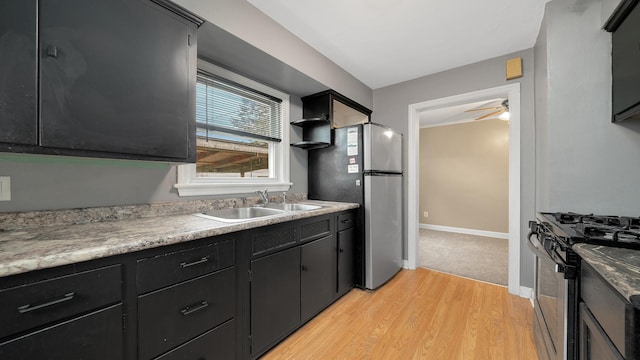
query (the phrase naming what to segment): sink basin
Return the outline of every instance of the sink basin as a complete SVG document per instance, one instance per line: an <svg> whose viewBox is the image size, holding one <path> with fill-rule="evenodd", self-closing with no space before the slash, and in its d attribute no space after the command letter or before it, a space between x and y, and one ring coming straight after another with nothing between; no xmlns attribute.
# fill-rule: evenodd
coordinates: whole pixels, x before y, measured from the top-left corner
<svg viewBox="0 0 640 360"><path fill-rule="evenodd" d="M224 222L237 222L275 215L284 214L283 210L273 208L253 207L246 207L244 208L232 208L216 210L196 215Z"/></svg>
<svg viewBox="0 0 640 360"><path fill-rule="evenodd" d="M286 204L270 203L263 206L263 208L268 209L275 209L287 211L307 211L311 210L320 209L322 206L307 204L300 204L298 203Z"/></svg>

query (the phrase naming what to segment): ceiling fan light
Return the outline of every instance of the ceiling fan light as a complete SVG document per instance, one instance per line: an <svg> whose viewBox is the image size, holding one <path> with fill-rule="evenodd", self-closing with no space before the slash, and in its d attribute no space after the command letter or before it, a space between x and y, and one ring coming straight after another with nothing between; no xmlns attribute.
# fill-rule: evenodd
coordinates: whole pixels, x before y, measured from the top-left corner
<svg viewBox="0 0 640 360"><path fill-rule="evenodd" d="M508 111L504 111L506 112L501 113L498 118L501 120L508 121L510 118L510 113Z"/></svg>

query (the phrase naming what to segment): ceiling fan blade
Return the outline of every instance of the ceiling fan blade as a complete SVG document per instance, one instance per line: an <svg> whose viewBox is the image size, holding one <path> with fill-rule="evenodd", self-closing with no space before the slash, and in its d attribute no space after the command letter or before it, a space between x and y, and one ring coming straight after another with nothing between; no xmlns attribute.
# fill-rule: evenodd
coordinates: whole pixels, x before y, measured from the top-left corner
<svg viewBox="0 0 640 360"><path fill-rule="evenodd" d="M496 111L482 116L475 119L476 120L481 120L492 116L495 115L502 114L500 113L504 112L504 109L503 109Z"/></svg>
<svg viewBox="0 0 640 360"><path fill-rule="evenodd" d="M492 110L501 109L502 107L503 106L498 106L496 107L480 108L467 110L464 112L479 111Z"/></svg>

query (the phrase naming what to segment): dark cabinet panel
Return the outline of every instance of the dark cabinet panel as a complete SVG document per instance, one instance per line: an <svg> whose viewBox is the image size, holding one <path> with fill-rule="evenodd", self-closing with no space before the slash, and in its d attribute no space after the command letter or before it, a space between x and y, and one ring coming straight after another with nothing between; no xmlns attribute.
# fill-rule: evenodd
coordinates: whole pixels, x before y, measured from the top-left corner
<svg viewBox="0 0 640 360"><path fill-rule="evenodd" d="M587 360L623 360L623 358L602 328L595 319L584 303L581 303L579 311L580 321L580 359Z"/></svg>
<svg viewBox="0 0 640 360"><path fill-rule="evenodd" d="M16 144L37 145L37 55L36 24L37 0L1 0L0 5L0 142Z"/></svg>
<svg viewBox="0 0 640 360"><path fill-rule="evenodd" d="M235 356L234 320L230 320L215 328L177 348L155 359L157 360L193 360L198 359L233 360Z"/></svg>
<svg viewBox="0 0 640 360"><path fill-rule="evenodd" d="M123 359L122 305L114 305L114 306L20 337L0 344L0 358L4 359L21 360L45 359L54 360L84 359L99 360L114 360Z"/></svg>
<svg viewBox="0 0 640 360"><path fill-rule="evenodd" d="M138 297L138 307L139 359L149 359L159 355L181 344L223 322L233 318L235 302L235 268L232 267L222 271L191 280Z"/></svg>
<svg viewBox="0 0 640 360"><path fill-rule="evenodd" d="M138 0L41 0L40 25L41 145L47 147L186 159L195 148L189 136L195 135L195 25L184 19L148 1Z"/></svg>
<svg viewBox="0 0 640 360"><path fill-rule="evenodd" d="M122 298L122 278L120 265L113 265L108 267L74 274L7 289L0 291L0 298L2 302L0 309L0 338L13 334L89 311L103 306L120 302Z"/></svg>
<svg viewBox="0 0 640 360"><path fill-rule="evenodd" d="M328 236L301 246L301 315L302 321L306 321L318 313L334 300L336 289L336 244L334 236Z"/></svg>
<svg viewBox="0 0 640 360"><path fill-rule="evenodd" d="M352 289L354 285L354 242L355 240L353 227L337 233L338 251L338 295L340 296Z"/></svg>
<svg viewBox="0 0 640 360"><path fill-rule="evenodd" d="M295 247L251 261L251 354L260 354L285 336L299 325L300 321L300 247Z"/></svg>
<svg viewBox="0 0 640 360"><path fill-rule="evenodd" d="M228 267L234 265L234 240L230 240L195 248L165 254L151 258L138 260L137 273L137 289L140 294L157 289ZM162 277L157 275L162 273Z"/></svg>

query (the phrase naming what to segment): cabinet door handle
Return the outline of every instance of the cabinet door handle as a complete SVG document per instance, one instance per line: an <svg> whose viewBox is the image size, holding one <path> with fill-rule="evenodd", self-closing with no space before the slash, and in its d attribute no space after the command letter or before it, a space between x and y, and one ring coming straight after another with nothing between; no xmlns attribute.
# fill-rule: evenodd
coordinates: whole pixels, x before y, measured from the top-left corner
<svg viewBox="0 0 640 360"><path fill-rule="evenodd" d="M208 307L209 305L207 301L202 301L202 302L196 305L187 306L181 310L180 311L183 316L186 316L196 312L204 309Z"/></svg>
<svg viewBox="0 0 640 360"><path fill-rule="evenodd" d="M65 294L60 298L36 305L33 306L29 304L24 305L17 308L20 313L26 313L44 308L57 304L69 301L74 298L74 292L70 292Z"/></svg>
<svg viewBox="0 0 640 360"><path fill-rule="evenodd" d="M344 249L340 248L339 251L339 253L344 253Z"/></svg>
<svg viewBox="0 0 640 360"><path fill-rule="evenodd" d="M203 264L209 261L209 259L208 257L204 257L199 260L192 262L188 263L184 262L183 261L180 265L183 269L186 268L197 265Z"/></svg>
<svg viewBox="0 0 640 360"><path fill-rule="evenodd" d="M302 265L301 266L301 270L303 271L307 271L308 268L306 267L308 266Z"/></svg>
<svg viewBox="0 0 640 360"><path fill-rule="evenodd" d="M344 219L346 220L342 220L341 223L345 224L350 223L353 221L350 219Z"/></svg>
<svg viewBox="0 0 640 360"><path fill-rule="evenodd" d="M56 46L48 46L47 51L47 56L54 58L57 58L58 54L58 50Z"/></svg>

